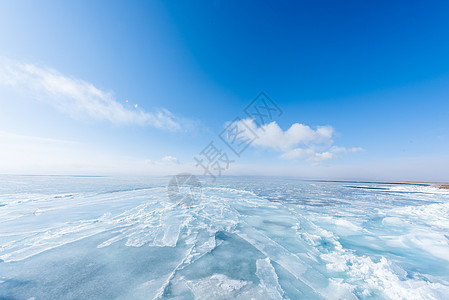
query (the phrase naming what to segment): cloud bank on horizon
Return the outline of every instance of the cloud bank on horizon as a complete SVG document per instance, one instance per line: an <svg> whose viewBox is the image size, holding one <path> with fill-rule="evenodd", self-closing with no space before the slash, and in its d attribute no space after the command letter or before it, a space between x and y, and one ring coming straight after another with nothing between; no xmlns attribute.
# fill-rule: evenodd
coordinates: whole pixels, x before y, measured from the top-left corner
<svg viewBox="0 0 449 300"><path fill-rule="evenodd" d="M244 122L257 136L252 145L274 150L281 153L281 158L292 159L304 159L317 162L336 158L338 153L347 153L365 151L360 147L347 148L333 145L333 138L335 131L332 126L319 126L315 129L303 124L297 123L292 124L286 131L282 130L278 124L274 121L259 127L253 119L245 119L236 122Z"/></svg>
<svg viewBox="0 0 449 300"><path fill-rule="evenodd" d="M159 129L171 131L179 131L182 127L179 121L171 112L164 108L162 108L154 112L146 112L134 106L134 109L127 108L115 99L111 93L101 90L90 83L83 80L69 77L53 69L45 67L39 67L35 65L11 61L4 59L0 59L0 84L22 89L32 93L34 97L48 104L69 115L73 118L89 117L96 120L102 121L106 121L117 124L133 124L141 126L150 126Z"/></svg>

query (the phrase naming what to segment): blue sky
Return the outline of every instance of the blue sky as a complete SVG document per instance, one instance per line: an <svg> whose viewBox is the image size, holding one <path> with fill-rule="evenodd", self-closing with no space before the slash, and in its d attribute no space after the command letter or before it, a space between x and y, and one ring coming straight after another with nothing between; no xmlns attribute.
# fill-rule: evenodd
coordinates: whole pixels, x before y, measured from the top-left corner
<svg viewBox="0 0 449 300"><path fill-rule="evenodd" d="M282 175L309 178L393 180L449 180L449 117L449 5L448 1L417 2L308 1L286 2L263 1L145 1L132 3L89 1L3 1L0 8L0 173L41 174L170 174L184 171L202 174L192 159L213 140L225 150L218 137L226 124L237 116L244 117L243 108L263 90L282 108L283 112L268 128L253 127L261 136L222 174L235 175ZM329 128L325 134L318 128Z"/></svg>

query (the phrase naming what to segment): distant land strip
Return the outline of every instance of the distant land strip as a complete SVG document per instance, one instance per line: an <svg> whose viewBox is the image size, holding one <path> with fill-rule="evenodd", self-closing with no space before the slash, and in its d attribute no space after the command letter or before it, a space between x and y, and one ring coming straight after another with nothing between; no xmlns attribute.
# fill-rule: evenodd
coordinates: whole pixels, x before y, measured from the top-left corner
<svg viewBox="0 0 449 300"><path fill-rule="evenodd" d="M441 189L449 189L449 183L437 182L402 182L400 183L415 184L422 184L431 185L437 187Z"/></svg>

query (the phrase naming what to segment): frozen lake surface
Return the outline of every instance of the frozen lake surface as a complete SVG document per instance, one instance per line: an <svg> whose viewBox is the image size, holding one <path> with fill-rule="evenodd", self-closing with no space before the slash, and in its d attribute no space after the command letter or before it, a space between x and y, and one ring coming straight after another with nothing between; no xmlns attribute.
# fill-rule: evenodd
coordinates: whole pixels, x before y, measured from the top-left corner
<svg viewBox="0 0 449 300"><path fill-rule="evenodd" d="M203 185L201 200L189 205L178 205L169 200L166 189L170 178L142 178L46 176L0 176L0 299L191 299L449 299L449 191L428 186L350 182L323 182L281 178L223 177L214 185Z"/></svg>

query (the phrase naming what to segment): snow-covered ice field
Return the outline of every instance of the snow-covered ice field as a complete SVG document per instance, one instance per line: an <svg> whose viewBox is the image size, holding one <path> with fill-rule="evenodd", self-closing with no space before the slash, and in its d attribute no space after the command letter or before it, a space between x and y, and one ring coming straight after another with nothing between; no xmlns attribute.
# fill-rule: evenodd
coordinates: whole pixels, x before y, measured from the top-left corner
<svg viewBox="0 0 449 300"><path fill-rule="evenodd" d="M449 299L449 191L428 186L350 182L319 182L284 178L222 177L216 185L203 185L201 200L191 205L178 205L168 200L167 187L170 177L142 178L46 176L0 176L0 299L184 299Z"/></svg>

